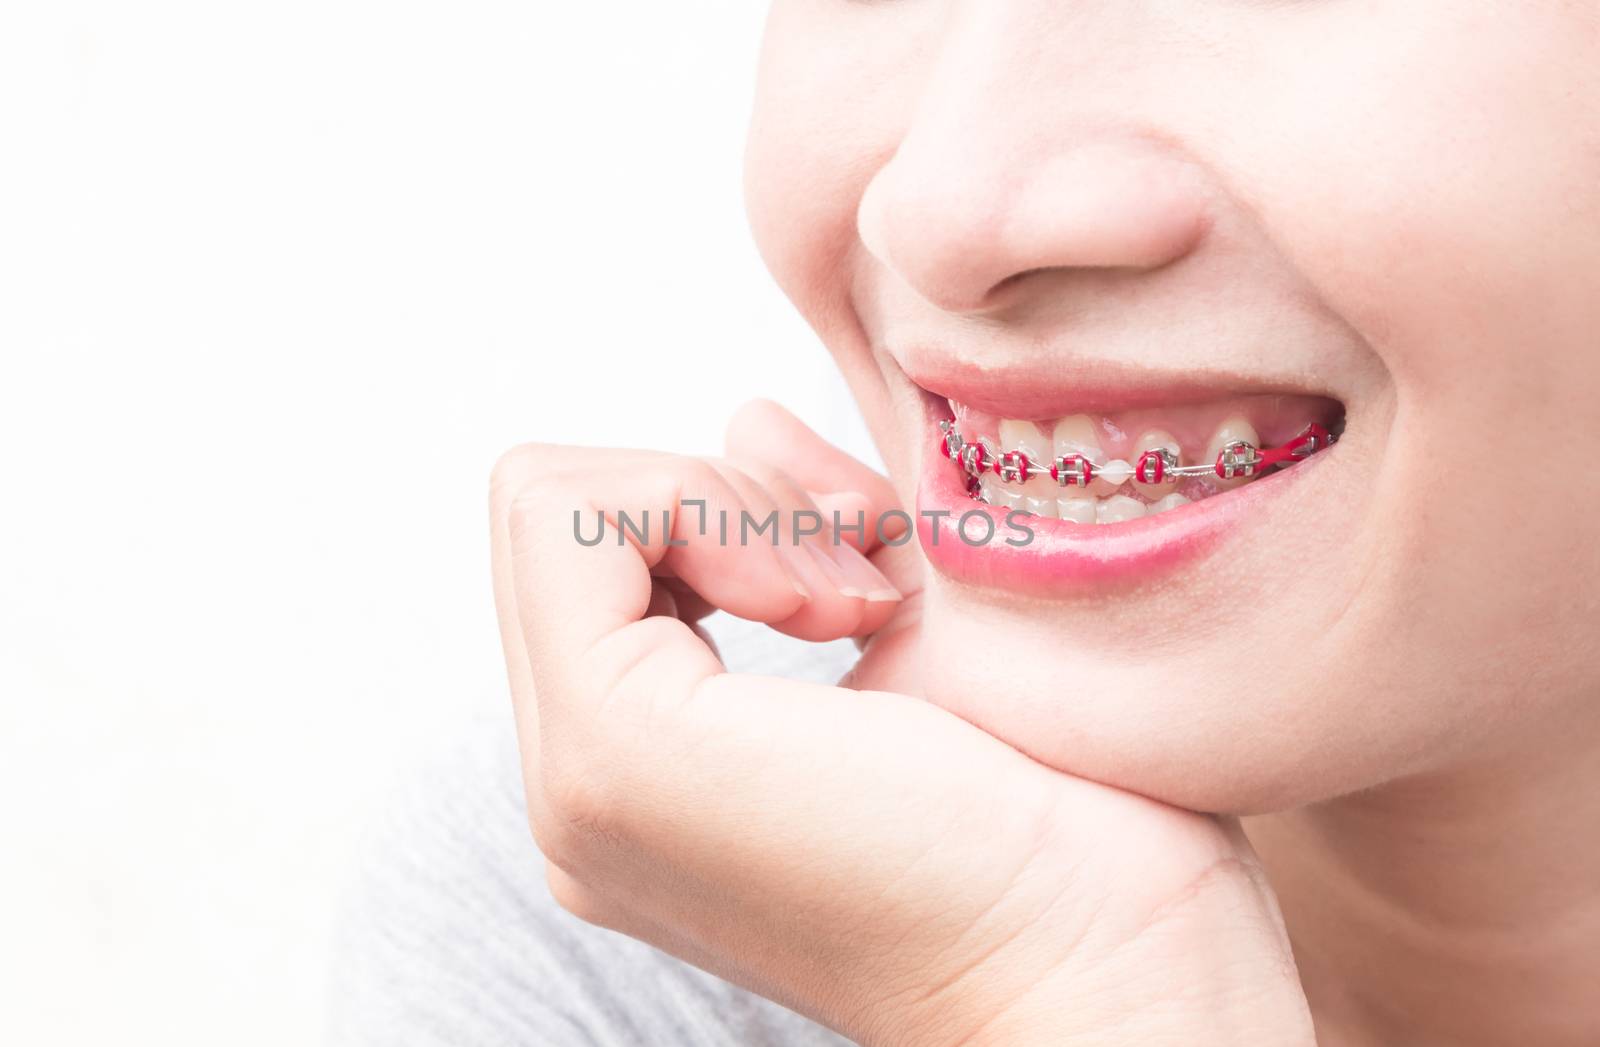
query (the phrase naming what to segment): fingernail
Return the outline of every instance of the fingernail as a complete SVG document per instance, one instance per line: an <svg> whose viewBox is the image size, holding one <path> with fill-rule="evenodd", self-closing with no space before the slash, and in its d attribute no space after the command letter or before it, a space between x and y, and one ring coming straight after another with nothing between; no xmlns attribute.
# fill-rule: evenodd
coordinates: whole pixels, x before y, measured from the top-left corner
<svg viewBox="0 0 1600 1047"><path fill-rule="evenodd" d="M806 550L806 554L833 587L843 595L851 597L865 598L865 591L852 585L842 569L814 539L808 539L802 542L802 547Z"/></svg>
<svg viewBox="0 0 1600 1047"><path fill-rule="evenodd" d="M850 521L860 520L869 533L876 533L881 542L892 543L905 536L910 529L911 522L908 514L896 509L881 513L874 518L871 513L872 501L864 492L845 489L820 493L812 493L813 500L823 509L839 511L841 506L855 507L855 512L842 512L843 517Z"/></svg>
<svg viewBox="0 0 1600 1047"><path fill-rule="evenodd" d="M825 558L830 560L843 577L843 583L840 587L841 593L862 598L870 602L898 601L904 597L892 584L867 558L848 543L820 540Z"/></svg>
<svg viewBox="0 0 1600 1047"><path fill-rule="evenodd" d="M802 554L791 546L780 543L774 548L778 555L777 559L798 594L809 601L812 597L812 593L803 581L804 567Z"/></svg>

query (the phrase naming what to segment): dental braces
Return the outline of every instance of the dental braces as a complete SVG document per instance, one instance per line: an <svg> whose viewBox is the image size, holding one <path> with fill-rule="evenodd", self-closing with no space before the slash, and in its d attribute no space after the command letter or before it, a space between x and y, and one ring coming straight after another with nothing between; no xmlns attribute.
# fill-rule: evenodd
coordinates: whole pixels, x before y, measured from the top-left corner
<svg viewBox="0 0 1600 1047"><path fill-rule="evenodd" d="M1178 456L1166 446L1145 450L1133 468L1132 478L1145 485L1175 484L1183 478L1213 476L1225 480L1250 478L1267 469L1297 463L1336 443L1342 433L1342 419L1332 429L1313 422L1288 443L1264 451L1247 441L1235 440L1224 445L1212 464L1181 465ZM944 456L960 465L973 479L990 470L1005 483L1024 484L1033 476L1046 473L1061 487L1087 487L1110 463L1097 464L1080 454L1057 455L1047 467L1018 450L997 454L980 442L964 440L952 419L940 421L939 450Z"/></svg>

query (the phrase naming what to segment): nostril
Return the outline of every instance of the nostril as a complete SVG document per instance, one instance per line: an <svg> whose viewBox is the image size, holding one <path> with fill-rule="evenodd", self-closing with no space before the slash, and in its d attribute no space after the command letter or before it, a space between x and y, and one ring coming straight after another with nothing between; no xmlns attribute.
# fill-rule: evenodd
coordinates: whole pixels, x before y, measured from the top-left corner
<svg viewBox="0 0 1600 1047"><path fill-rule="evenodd" d="M1013 274L1004 278L990 289L989 297L994 298L1004 297L1016 286L1030 278L1051 271L1043 268L1034 268Z"/></svg>

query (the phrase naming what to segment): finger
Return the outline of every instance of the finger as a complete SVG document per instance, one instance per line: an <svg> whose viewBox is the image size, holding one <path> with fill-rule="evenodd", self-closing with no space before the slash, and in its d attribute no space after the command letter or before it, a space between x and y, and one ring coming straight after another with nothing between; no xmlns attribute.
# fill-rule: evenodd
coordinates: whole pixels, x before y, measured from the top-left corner
<svg viewBox="0 0 1600 1047"><path fill-rule="evenodd" d="M652 596L647 609L647 616L673 617L685 623L711 652L718 662L723 661L720 651L711 636L699 625L699 621L716 609L678 580L671 578L654 578Z"/></svg>
<svg viewBox="0 0 1600 1047"><path fill-rule="evenodd" d="M785 521L793 525L795 533L785 541L797 541L810 555L816 572L827 579L829 589L852 599L850 603L833 608L815 601L799 614L814 616L806 623L785 623L780 629L812 639L832 639L847 636L866 636L878 630L894 612L902 596L885 575L854 546L842 540L833 527L831 516L793 479L783 470L756 462L742 470L778 503ZM822 618L823 611L836 610L839 617ZM794 627L803 624L804 632Z"/></svg>
<svg viewBox="0 0 1600 1047"><path fill-rule="evenodd" d="M573 646L580 650L648 616L652 573L677 578L710 603L746 619L764 622L812 639L850 635L860 622L863 598L852 595L821 564L814 550L793 545L777 498L751 478L728 466L668 456L645 455L631 459L595 455L593 464L575 470L544 463L552 449L533 455L529 479L508 510L510 538L522 540L513 563L512 591L520 593L516 608L525 643L531 635L552 646ZM554 584L571 564L583 564L591 574L581 590ZM546 706L539 680L542 650L529 644L528 657L539 707ZM529 585L565 595L559 600L539 599ZM759 536L744 533L747 519L769 528ZM529 614L551 615L545 629L526 619Z"/></svg>
<svg viewBox="0 0 1600 1047"><path fill-rule="evenodd" d="M903 596L903 603L916 600L924 582L925 564L911 540L910 517L898 504L893 488L883 476L830 444L784 408L769 400L756 400L743 406L731 420L726 433L727 454L743 468L758 472L762 465L783 471L812 494L814 501L831 523L836 519L842 524L838 537L869 555L873 564Z"/></svg>
<svg viewBox="0 0 1600 1047"><path fill-rule="evenodd" d="M713 614L717 609L708 601L695 592L679 579L668 577L658 578L658 583L665 586L672 595L676 606L677 617L689 623L696 623Z"/></svg>
<svg viewBox="0 0 1600 1047"><path fill-rule="evenodd" d="M674 594L663 581L653 579L651 595L645 611L645 617L656 616L678 618L685 621L679 613L677 600Z"/></svg>
<svg viewBox="0 0 1600 1047"><path fill-rule="evenodd" d="M873 1002L882 985L966 970L987 956L969 945L973 928L1007 910L1001 903L1027 873L1052 825L1058 777L958 718L910 697L730 675L690 628L667 611L666 587L651 571L673 556L673 575L713 602L723 603L738 585L765 586L767 606L750 593L739 596L746 611L774 616L794 612L798 598L769 549L728 547L683 525L586 546L574 542L572 514L623 505L679 506L691 495L738 510L747 504L721 473L701 462L652 460L583 470L582 488L565 471L533 475L507 507L505 563L538 713L541 773L530 785L546 813L540 843L548 859L571 876L551 876L572 904L747 985L777 987L837 1019ZM1010 941L1014 930L1003 923L980 934L979 941ZM787 934L764 933L776 920L790 921ZM1019 958L1001 954L998 970L1019 966Z"/></svg>
<svg viewBox="0 0 1600 1047"><path fill-rule="evenodd" d="M737 541L774 543L811 597L787 619L768 622L777 630L807 641L822 642L858 633L869 589L855 585L814 541L803 540L799 529L812 521L797 518L797 505L792 490L779 493L753 476L725 461L707 460L708 465L719 472L744 501L753 515L772 526L759 537L745 534L741 528ZM875 601L898 599L882 578L871 585L870 598Z"/></svg>
<svg viewBox="0 0 1600 1047"><path fill-rule="evenodd" d="M653 729L610 733L604 744L588 747L582 820L596 839L616 842L569 864L585 890L573 892L595 917L757 992L777 986L815 1018L821 1008L862 1006L886 985L937 983L949 972L980 961L976 941L1005 941L1026 930L1026 917L1010 927L1011 911L1044 912L1049 900L1007 898L1016 883L1056 880L1063 865L1047 845L1054 775L945 711L903 696L717 673L674 702L668 715L628 713L630 705L658 700L633 688L606 697L604 707L613 724L653 725ZM1033 965L1035 958L1001 954L1000 971Z"/></svg>
<svg viewBox="0 0 1600 1047"><path fill-rule="evenodd" d="M551 853L550 827L556 824L544 787L544 734L540 713L541 689L535 678L533 655L528 645L529 623L525 621L516 590L516 570L512 548L512 506L533 484L556 485L562 476L570 480L586 468L633 468L645 471L655 464L648 455L627 452L583 451L577 468L569 464L570 449L530 444L510 450L496 463L491 480L491 558L495 599L513 704L519 748L521 752L529 821L541 850ZM763 585L777 593L778 606L770 615L777 618L789 617L801 599L787 573L770 562L763 567L759 556L747 558L742 573L736 572L734 584ZM585 593L550 594L555 599L582 601ZM718 661L714 647L702 642L701 649ZM739 608L749 613L759 610L746 600ZM690 637L704 638L689 625ZM550 501L552 513L561 503Z"/></svg>
<svg viewBox="0 0 1600 1047"><path fill-rule="evenodd" d="M506 453L496 463L491 473L490 492L491 578L502 647L514 709L518 746L523 757L522 764L525 783L536 783L540 778L540 732L532 671L514 589L509 524L510 505L536 466L535 448L525 445ZM530 822L537 825L549 822L541 791L534 788L526 788Z"/></svg>
<svg viewBox="0 0 1600 1047"><path fill-rule="evenodd" d="M850 540L860 551L869 552L879 543L878 522L883 521L883 537L891 540L908 531L910 521L894 512L900 501L886 478L825 440L792 413L773 401L761 399L744 404L732 417L725 432L725 454L743 466L759 462L784 471L807 490L816 494L854 492L864 496L867 525L862 536L849 535Z"/></svg>
<svg viewBox="0 0 1600 1047"><path fill-rule="evenodd" d="M909 532L903 530L897 535L885 527L885 533L870 535L875 545L869 552L869 562L903 596L891 616L898 624L919 600L925 577L925 563ZM874 519L875 513L866 496L856 492L836 492L814 496L814 500L819 510L830 520L858 521ZM848 527L835 539L841 542L851 541L853 537Z"/></svg>

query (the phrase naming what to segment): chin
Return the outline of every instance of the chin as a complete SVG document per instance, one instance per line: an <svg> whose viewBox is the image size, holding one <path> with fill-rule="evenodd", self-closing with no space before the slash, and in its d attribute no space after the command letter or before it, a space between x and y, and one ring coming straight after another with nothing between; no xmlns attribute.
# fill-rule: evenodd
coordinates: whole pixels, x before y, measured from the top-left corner
<svg viewBox="0 0 1600 1047"><path fill-rule="evenodd" d="M895 405L875 428L907 505L916 505L917 537L929 567L919 664L922 695L1047 766L1188 809L1254 815L1329 799L1422 770L1447 750L1449 720L1395 695L1385 664L1392 589L1370 542L1373 518L1349 511L1351 490L1370 483L1386 419L1382 412L1332 390L1242 375L1190 376L1100 368L1096 378L1041 366L1027 372L930 366L931 357L910 355L884 369ZM1369 499L1369 513L1387 512L1387 503Z"/></svg>
<svg viewBox="0 0 1600 1047"><path fill-rule="evenodd" d="M1404 771L1403 756L1365 746L1359 730L1340 729L1336 694L1305 691L1293 680L1285 693L1255 675L1200 663L1132 665L1108 662L1064 644L1054 657L1033 659L1025 671L1001 671L972 657L940 655L985 632L935 621L925 631L926 698L1049 767L1187 809L1233 815L1270 813L1329 799L1387 780ZM997 659L1012 645L998 640L987 647ZM1197 673L1214 673L1210 681L1197 681Z"/></svg>

